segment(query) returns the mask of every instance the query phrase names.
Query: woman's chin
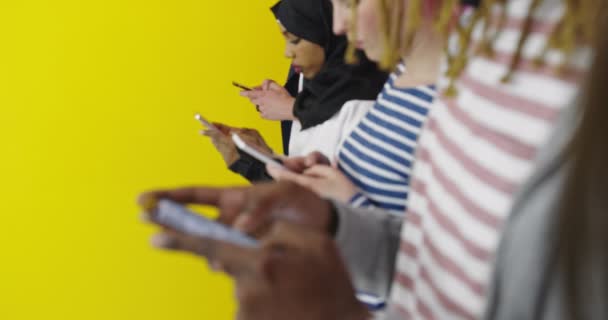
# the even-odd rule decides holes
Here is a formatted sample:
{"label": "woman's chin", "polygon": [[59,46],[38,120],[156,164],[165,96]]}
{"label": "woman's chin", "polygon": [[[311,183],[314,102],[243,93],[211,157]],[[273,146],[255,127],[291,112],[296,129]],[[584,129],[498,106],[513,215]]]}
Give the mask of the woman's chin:
{"label": "woman's chin", "polygon": [[380,52],[374,52],[377,50],[368,50],[362,49],[365,54],[369,60],[374,62],[376,63],[380,62],[382,55],[382,53]]}
{"label": "woman's chin", "polygon": [[309,80],[313,79],[316,76],[317,72],[312,72],[304,70],[301,73],[304,78],[304,79]]}

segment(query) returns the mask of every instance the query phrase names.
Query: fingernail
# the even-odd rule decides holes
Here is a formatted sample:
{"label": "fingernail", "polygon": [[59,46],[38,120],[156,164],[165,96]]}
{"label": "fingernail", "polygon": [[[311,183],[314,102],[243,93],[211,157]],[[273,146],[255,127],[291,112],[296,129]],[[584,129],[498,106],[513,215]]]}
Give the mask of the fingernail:
{"label": "fingernail", "polygon": [[275,170],[275,166],[271,165],[272,164],[267,164],[266,167],[267,172],[276,179],[278,177],[275,177],[275,176],[277,172]]}
{"label": "fingernail", "polygon": [[250,222],[250,219],[248,215],[240,215],[242,216],[238,217],[234,224],[234,228],[237,230],[244,232],[246,231],[247,227]]}
{"label": "fingernail", "polygon": [[140,221],[144,223],[152,223],[152,221],[148,213],[144,212],[141,212],[139,216]]}
{"label": "fingernail", "polygon": [[172,242],[172,238],[170,236],[160,233],[162,234],[157,234],[153,236],[152,237],[150,241],[151,245],[158,248],[169,248]]}
{"label": "fingernail", "polygon": [[149,197],[145,199],[144,200],[141,205],[144,210],[146,211],[150,211],[154,209],[157,205],[157,199],[153,197]]}
{"label": "fingernail", "polygon": [[218,272],[222,271],[223,268],[221,263],[220,263],[216,261],[211,261],[210,263],[210,267],[212,271]]}

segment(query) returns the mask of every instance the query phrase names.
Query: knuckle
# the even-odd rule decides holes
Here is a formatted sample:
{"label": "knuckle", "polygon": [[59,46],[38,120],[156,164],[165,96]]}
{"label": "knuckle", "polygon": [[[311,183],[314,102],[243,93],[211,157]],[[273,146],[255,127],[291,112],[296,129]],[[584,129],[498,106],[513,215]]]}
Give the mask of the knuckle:
{"label": "knuckle", "polygon": [[244,284],[238,284],[236,288],[236,295],[241,305],[247,308],[256,304],[257,298],[256,292],[251,286]]}

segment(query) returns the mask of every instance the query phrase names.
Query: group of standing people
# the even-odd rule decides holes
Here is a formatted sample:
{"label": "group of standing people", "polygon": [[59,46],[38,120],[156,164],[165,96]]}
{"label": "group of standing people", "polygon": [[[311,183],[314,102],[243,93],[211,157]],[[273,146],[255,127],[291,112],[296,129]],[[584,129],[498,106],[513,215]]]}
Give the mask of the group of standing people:
{"label": "group of standing people", "polygon": [[[264,165],[238,151],[228,138],[233,131],[272,154],[256,131],[217,124],[221,132],[206,131],[232,170],[255,182],[250,188],[193,188],[153,191],[141,195],[142,203],[164,198],[187,204],[215,205],[220,211],[219,221],[261,240],[261,248],[253,249],[191,236],[166,228],[152,240],[157,247],[191,252],[204,257],[235,279],[240,319],[608,319],[608,196],[608,127],[602,121],[608,119],[603,86],[608,74],[608,42],[602,33],[606,26],[606,6],[602,0],[313,0],[281,0],[272,10],[286,41],[286,56],[292,59],[293,75],[284,88],[271,81],[242,94],[256,104],[264,118],[294,122],[288,133],[287,156],[280,157],[285,168]],[[356,292],[369,292],[388,300],[385,310],[373,313],[357,299]]]}

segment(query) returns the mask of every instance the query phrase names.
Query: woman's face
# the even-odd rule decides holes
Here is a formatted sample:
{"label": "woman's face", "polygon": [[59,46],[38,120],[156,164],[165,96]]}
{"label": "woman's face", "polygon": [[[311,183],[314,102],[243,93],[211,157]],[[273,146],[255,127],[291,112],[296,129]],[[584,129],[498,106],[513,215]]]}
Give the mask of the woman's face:
{"label": "woman's face", "polygon": [[312,79],[317,75],[322,68],[325,62],[325,53],[324,48],[315,43],[305,40],[290,33],[279,23],[282,33],[286,41],[285,56],[292,60],[292,65],[295,71],[302,74],[306,79]]}
{"label": "woman's face", "polygon": [[[332,0],[334,11],[333,31],[337,35],[347,35],[350,41],[355,43],[358,49],[362,49],[370,60],[378,62],[383,55],[383,47],[381,39],[382,38],[379,20],[379,0]],[[352,7],[357,5],[357,19],[356,32],[352,28],[353,13]],[[356,39],[353,39],[353,34],[356,34]]]}

